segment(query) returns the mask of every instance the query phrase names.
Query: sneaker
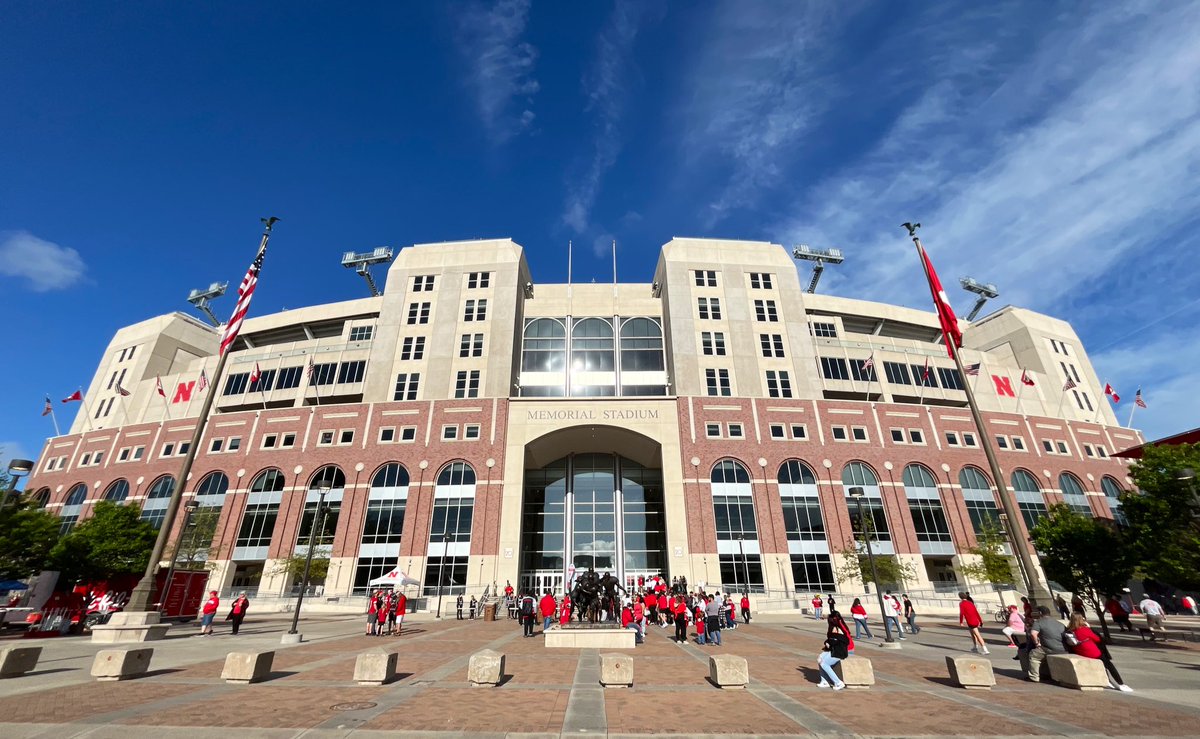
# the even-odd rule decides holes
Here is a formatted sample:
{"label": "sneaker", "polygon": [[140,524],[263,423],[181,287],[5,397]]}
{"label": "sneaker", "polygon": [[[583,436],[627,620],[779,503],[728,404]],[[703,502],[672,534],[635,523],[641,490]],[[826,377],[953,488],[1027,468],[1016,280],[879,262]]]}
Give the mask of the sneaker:
{"label": "sneaker", "polygon": [[979,653],[979,650],[977,646],[973,646],[970,651],[977,654]]}
{"label": "sneaker", "polygon": [[846,687],[844,683],[839,683],[833,686],[833,690],[838,691],[842,690]]}
{"label": "sneaker", "polygon": [[1122,684],[1117,687],[1122,692],[1133,692],[1133,689],[1129,686],[1125,684]]}
{"label": "sneaker", "polygon": [[817,684],[818,689],[819,688],[827,688],[831,687],[829,683],[823,680]]}
{"label": "sneaker", "polygon": [[1008,647],[1011,648],[1015,649],[1018,648],[1018,645],[1014,644],[1009,644]]}
{"label": "sneaker", "polygon": [[982,650],[982,654],[987,655],[991,654],[989,653],[991,652],[985,646]]}

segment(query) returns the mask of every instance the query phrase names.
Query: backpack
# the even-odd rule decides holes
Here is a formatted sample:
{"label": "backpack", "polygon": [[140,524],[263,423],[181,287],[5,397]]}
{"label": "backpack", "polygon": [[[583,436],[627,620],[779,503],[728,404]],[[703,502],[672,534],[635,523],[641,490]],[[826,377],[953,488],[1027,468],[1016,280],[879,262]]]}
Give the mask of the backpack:
{"label": "backpack", "polygon": [[839,632],[828,635],[826,642],[831,656],[840,659],[846,659],[849,655],[849,639],[843,634]]}
{"label": "backpack", "polygon": [[532,615],[533,611],[533,603],[531,598],[525,598],[521,604],[521,613],[524,615]]}

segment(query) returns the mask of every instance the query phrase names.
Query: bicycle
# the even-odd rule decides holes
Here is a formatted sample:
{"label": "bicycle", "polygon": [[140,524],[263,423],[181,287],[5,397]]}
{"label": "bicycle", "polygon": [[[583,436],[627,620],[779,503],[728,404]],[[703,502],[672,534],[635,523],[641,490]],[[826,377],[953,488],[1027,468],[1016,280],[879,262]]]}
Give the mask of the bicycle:
{"label": "bicycle", "polygon": [[1002,624],[1007,624],[1010,612],[1008,608],[1002,605],[993,615],[996,622]]}

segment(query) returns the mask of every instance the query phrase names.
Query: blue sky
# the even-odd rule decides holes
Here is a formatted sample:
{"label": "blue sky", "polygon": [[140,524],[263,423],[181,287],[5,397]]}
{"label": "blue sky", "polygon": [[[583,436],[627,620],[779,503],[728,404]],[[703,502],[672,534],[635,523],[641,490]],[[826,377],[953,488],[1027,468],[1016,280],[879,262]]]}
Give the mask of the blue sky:
{"label": "blue sky", "polygon": [[[56,401],[89,381],[102,350],[117,327],[186,306],[186,291],[219,280],[237,283],[257,242],[259,216],[280,216],[253,312],[363,296],[364,284],[337,264],[341,251],[464,238],[510,236],[527,248],[536,281],[565,281],[567,240],[575,241],[575,279],[611,280],[609,243],[618,240],[620,280],[649,281],[659,246],[675,235],[729,237],[841,247],[848,261],[824,276],[821,291],[930,308],[919,266],[898,223],[915,219],[946,282],[966,273],[997,284],[1008,302],[1071,319],[1100,373],[1122,392],[1121,421],[1139,384],[1150,406],[1135,421],[1151,438],[1200,425],[1199,257],[1200,182],[1200,5],[1193,3],[532,3],[502,0],[448,4],[6,3],[0,37],[0,296],[9,361],[1,367],[0,443],[5,457],[34,454],[52,428],[39,414],[46,392]],[[972,304],[967,294],[951,291],[962,313]],[[233,306],[228,297],[215,304],[222,318]]]}

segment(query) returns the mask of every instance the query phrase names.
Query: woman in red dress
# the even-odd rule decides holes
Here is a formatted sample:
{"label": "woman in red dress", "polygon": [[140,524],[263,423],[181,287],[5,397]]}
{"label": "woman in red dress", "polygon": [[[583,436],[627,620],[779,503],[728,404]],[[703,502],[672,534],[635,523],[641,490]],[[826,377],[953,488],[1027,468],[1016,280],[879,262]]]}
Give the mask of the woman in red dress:
{"label": "woman in red dress", "polygon": [[571,602],[569,594],[564,594],[560,609],[559,615],[560,625],[565,626],[570,622],[571,614]]}

